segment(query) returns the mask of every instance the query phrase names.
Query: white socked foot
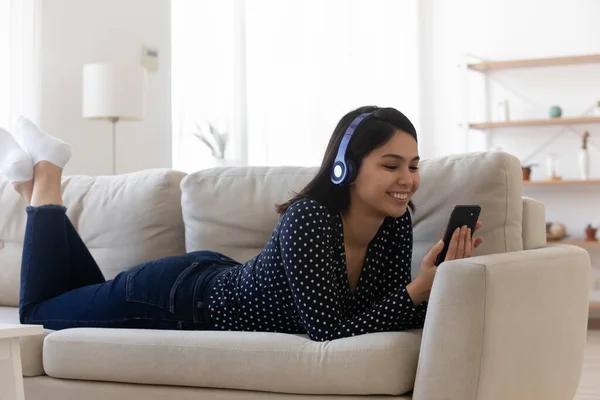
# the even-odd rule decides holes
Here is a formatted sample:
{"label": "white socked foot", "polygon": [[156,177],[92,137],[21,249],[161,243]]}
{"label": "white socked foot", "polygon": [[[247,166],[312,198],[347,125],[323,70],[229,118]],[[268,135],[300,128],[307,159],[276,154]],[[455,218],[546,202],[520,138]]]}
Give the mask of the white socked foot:
{"label": "white socked foot", "polygon": [[71,145],[57,138],[45,133],[30,120],[22,116],[18,119],[15,133],[15,137],[24,149],[28,152],[32,159],[34,166],[41,161],[47,161],[63,169],[71,157],[72,152]]}
{"label": "white socked foot", "polygon": [[1,128],[0,129],[0,168],[10,182],[23,182],[33,180],[33,164],[30,155],[23,149],[9,132]]}

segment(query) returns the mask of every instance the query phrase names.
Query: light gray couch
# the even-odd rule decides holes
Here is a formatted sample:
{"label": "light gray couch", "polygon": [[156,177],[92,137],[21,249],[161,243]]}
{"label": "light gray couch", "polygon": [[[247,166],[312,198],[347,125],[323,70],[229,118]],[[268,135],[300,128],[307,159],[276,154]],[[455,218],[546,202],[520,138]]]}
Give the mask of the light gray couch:
{"label": "light gray couch", "polygon": [[[535,200],[523,198],[520,165],[516,158],[503,153],[473,153],[421,161],[422,186],[415,198],[413,276],[426,250],[440,238],[453,204],[481,204],[484,242],[473,258],[441,264],[432,291],[424,330],[376,333],[325,342],[313,342],[304,335],[252,332],[196,332],[101,329],[70,329],[22,339],[21,346],[27,400],[112,399],[349,399],[361,394],[384,399],[442,400],[525,399],[572,400],[580,377],[587,326],[590,264],[588,254],[579,247],[545,244],[545,207]],[[259,252],[278,220],[273,205],[283,201],[309,181],[316,169],[287,167],[272,168],[240,167],[207,170],[188,175],[172,170],[149,170],[113,177],[69,176],[64,179],[64,196],[68,214],[108,279],[142,261],[203,249],[219,251],[243,262]],[[25,222],[24,205],[7,181],[0,180],[0,322],[18,323],[19,271]]]}

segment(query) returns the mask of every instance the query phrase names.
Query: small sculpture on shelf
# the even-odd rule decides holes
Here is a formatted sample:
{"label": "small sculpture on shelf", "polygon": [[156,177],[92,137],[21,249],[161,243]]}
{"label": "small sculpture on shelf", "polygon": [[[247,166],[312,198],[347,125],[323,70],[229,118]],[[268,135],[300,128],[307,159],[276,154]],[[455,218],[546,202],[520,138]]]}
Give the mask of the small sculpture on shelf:
{"label": "small sculpture on shelf", "polygon": [[562,115],[562,109],[558,106],[555,105],[555,106],[550,107],[549,111],[548,112],[550,118],[560,118]]}
{"label": "small sculpture on shelf", "polygon": [[597,233],[597,228],[592,226],[591,224],[588,224],[585,230],[585,236],[586,234],[585,241],[597,241],[596,235]]}

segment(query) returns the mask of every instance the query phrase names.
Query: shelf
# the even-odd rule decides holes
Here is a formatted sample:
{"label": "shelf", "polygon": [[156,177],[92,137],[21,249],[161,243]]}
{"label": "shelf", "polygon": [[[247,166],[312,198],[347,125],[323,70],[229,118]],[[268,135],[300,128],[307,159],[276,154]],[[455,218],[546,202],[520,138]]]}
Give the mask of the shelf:
{"label": "shelf", "polygon": [[584,180],[578,179],[572,180],[562,179],[564,180],[542,181],[525,181],[523,182],[525,186],[541,186],[558,185],[581,184],[600,184],[600,179],[592,179]]}
{"label": "shelf", "polygon": [[600,123],[600,116],[589,116],[587,117],[566,117],[547,119],[523,120],[518,120],[498,122],[493,122],[473,123],[469,124],[469,128],[474,129],[484,129],[501,128],[520,127],[543,126],[551,126],[570,125],[583,124]]}
{"label": "shelf", "polygon": [[590,54],[590,55],[559,57],[532,59],[515,60],[493,61],[469,64],[467,68],[477,71],[483,72],[495,70],[511,69],[526,68],[541,67],[562,66],[583,64],[600,63],[600,54]]}
{"label": "shelf", "polygon": [[600,247],[600,241],[586,241],[582,238],[580,239],[574,239],[568,240],[570,239],[552,241],[548,241],[548,243],[553,244],[564,244],[576,246],[584,248]]}

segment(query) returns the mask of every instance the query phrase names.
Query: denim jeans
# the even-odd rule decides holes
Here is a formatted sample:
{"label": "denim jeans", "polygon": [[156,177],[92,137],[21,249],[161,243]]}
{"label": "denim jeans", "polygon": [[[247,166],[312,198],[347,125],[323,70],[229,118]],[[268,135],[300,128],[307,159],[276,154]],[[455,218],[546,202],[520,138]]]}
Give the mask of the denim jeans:
{"label": "denim jeans", "polygon": [[203,330],[211,328],[205,301],[214,278],[221,272],[239,263],[219,253],[207,251],[192,252],[182,256],[167,257],[143,263],[119,274],[112,280],[106,281],[94,259],[66,215],[66,208],[59,205],[46,205],[38,207],[28,206],[21,272],[20,301],[19,313],[21,324],[42,324],[46,328],[55,330],[79,327],[170,329]]}

